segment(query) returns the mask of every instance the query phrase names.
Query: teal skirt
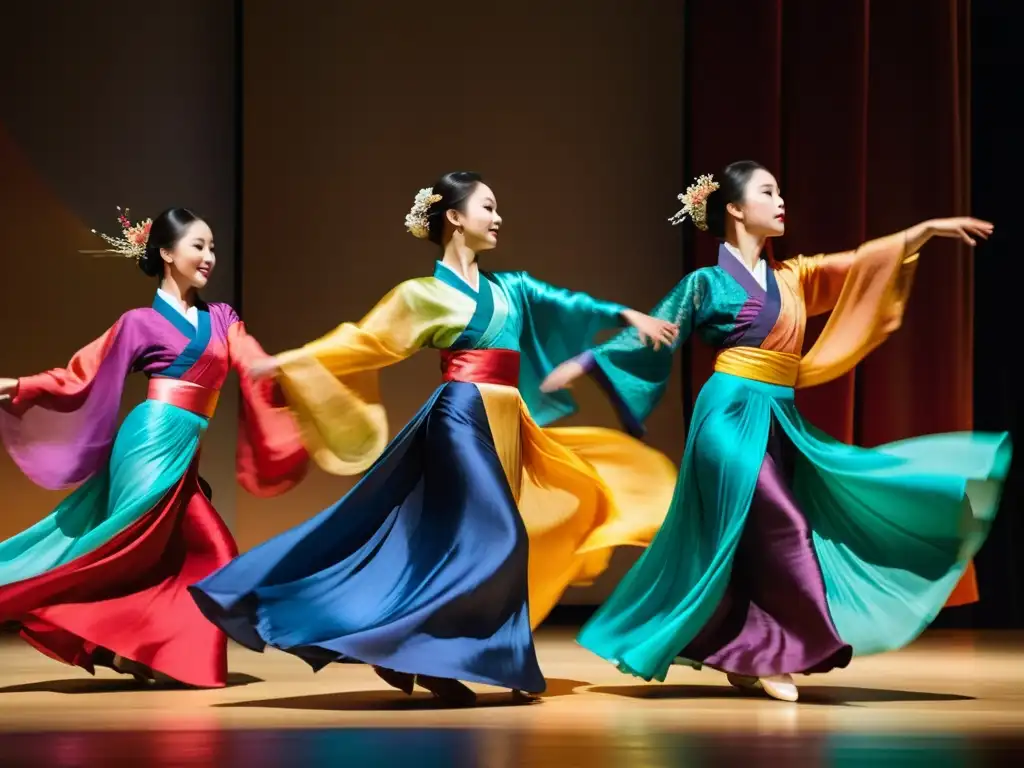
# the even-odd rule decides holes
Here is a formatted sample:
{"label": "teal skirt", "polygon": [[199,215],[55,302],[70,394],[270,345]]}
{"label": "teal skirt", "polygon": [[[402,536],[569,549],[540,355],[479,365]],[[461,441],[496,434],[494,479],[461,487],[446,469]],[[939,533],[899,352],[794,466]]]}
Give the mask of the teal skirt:
{"label": "teal skirt", "polygon": [[[795,407],[793,389],[715,373],[702,390],[696,403],[677,487],[668,517],[654,541],[579,635],[580,644],[629,673],[648,680],[663,680],[672,662],[705,663],[727,671],[759,675],[820,671],[845,664],[849,657],[893,650],[913,640],[934,620],[985,538],[996,510],[1011,457],[1009,434],[962,433],[928,436],[867,449],[840,443],[806,422]],[[779,538],[764,535],[786,501],[771,504],[772,486],[780,486],[769,446],[775,436],[787,443],[792,458],[782,493],[800,518]],[[812,605],[820,593],[820,610],[796,615],[798,604]],[[796,565],[802,546],[811,565]]]}
{"label": "teal skirt", "polygon": [[198,473],[198,453],[208,419],[166,403],[147,399],[130,413],[118,431],[107,464],[62,500],[53,512],[31,527],[0,544],[0,623],[13,623],[24,640],[49,657],[93,672],[97,666],[112,666],[116,655],[187,684],[202,687],[223,687],[227,673],[226,637],[203,617],[186,590],[238,554],[233,539],[202,488]]}
{"label": "teal skirt", "polygon": [[0,586],[38,576],[97,549],[155,508],[167,493],[181,481],[196,455],[208,422],[206,418],[165,403],[146,400],[131,411],[118,431],[107,467],[86,481],[62,500],[52,512],[30,528],[0,543]]}

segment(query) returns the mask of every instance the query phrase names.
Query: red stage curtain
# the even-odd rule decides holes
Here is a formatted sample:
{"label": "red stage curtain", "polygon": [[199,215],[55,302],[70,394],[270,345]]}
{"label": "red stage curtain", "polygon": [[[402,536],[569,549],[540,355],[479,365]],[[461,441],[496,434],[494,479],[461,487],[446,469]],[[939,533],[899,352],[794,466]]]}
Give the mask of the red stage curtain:
{"label": "red stage curtain", "polygon": [[[780,181],[787,204],[787,236],[775,244],[775,257],[842,250],[929,218],[969,213],[969,3],[965,0],[884,0],[742,0],[738,2],[690,1],[687,6],[688,176],[716,171],[733,160],[754,159],[773,169]],[[797,395],[803,412],[818,426],[840,439],[870,446],[919,434],[972,429],[972,262],[968,249],[947,240],[930,243],[924,252],[903,327],[850,376]],[[717,244],[700,234],[687,236],[688,270],[713,263]],[[712,352],[696,347],[689,357],[695,393],[712,370]],[[950,605],[976,601],[977,589],[972,568],[951,598]],[[819,319],[809,331],[808,348],[824,322]]]}

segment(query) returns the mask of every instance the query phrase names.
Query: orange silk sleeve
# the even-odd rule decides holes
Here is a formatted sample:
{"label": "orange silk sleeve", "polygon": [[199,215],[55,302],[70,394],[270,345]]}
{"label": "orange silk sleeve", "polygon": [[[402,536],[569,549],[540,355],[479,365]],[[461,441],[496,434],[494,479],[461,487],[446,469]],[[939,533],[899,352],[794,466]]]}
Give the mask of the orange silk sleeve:
{"label": "orange silk sleeve", "polygon": [[809,387],[835,379],[851,370],[900,326],[910,290],[918,256],[905,254],[906,237],[903,232],[866,243],[855,251],[809,257],[799,256],[788,263],[786,267],[797,270],[808,317],[832,311],[825,327],[814,345],[801,359],[797,387]]}
{"label": "orange silk sleeve", "polygon": [[948,599],[945,605],[947,607],[954,607],[977,603],[980,597],[976,573],[973,561],[968,563],[967,569]]}
{"label": "orange silk sleeve", "polygon": [[278,385],[270,379],[255,381],[247,376],[248,368],[256,361],[268,356],[256,340],[246,332],[244,323],[236,321],[228,329],[228,350],[231,363],[239,375],[241,391],[241,404],[236,461],[236,474],[239,484],[248,492],[257,497],[268,497],[278,495],[290,489],[303,479],[308,468],[308,454],[303,445],[298,425],[284,401]]}

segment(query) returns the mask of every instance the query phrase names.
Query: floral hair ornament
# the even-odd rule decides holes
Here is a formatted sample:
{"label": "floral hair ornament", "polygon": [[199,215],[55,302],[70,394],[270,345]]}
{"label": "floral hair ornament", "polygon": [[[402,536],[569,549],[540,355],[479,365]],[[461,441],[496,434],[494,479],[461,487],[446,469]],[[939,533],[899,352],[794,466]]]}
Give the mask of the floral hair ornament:
{"label": "floral hair ornament", "polygon": [[82,250],[81,253],[99,256],[114,255],[134,259],[137,263],[144,255],[150,234],[152,219],[146,219],[133,224],[129,218],[129,209],[122,210],[118,205],[118,221],[122,228],[122,235],[119,239],[98,232],[94,229],[90,231],[106,241],[112,247],[101,250]]}
{"label": "floral hair ornament", "polygon": [[433,188],[423,188],[416,194],[413,206],[405,218],[405,225],[409,233],[420,240],[429,237],[429,229],[428,214],[430,206],[442,199],[441,195],[433,193]]}
{"label": "floral hair ornament", "polygon": [[707,231],[706,204],[710,194],[719,189],[719,184],[713,180],[713,175],[707,174],[698,177],[686,190],[685,193],[678,195],[678,200],[683,203],[682,209],[672,216],[669,220],[674,226],[682,223],[688,215],[695,226],[702,231]]}

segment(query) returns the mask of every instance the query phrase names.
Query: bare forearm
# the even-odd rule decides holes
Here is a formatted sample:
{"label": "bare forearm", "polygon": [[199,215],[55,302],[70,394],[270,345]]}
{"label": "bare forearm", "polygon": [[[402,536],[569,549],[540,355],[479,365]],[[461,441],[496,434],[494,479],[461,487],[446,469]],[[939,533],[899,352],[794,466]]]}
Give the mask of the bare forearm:
{"label": "bare forearm", "polygon": [[627,308],[620,311],[619,316],[626,325],[635,326],[637,319],[643,315],[636,310]]}
{"label": "bare forearm", "polygon": [[936,234],[933,222],[930,220],[918,224],[904,231],[906,240],[905,255],[908,256],[919,252],[928,241]]}

